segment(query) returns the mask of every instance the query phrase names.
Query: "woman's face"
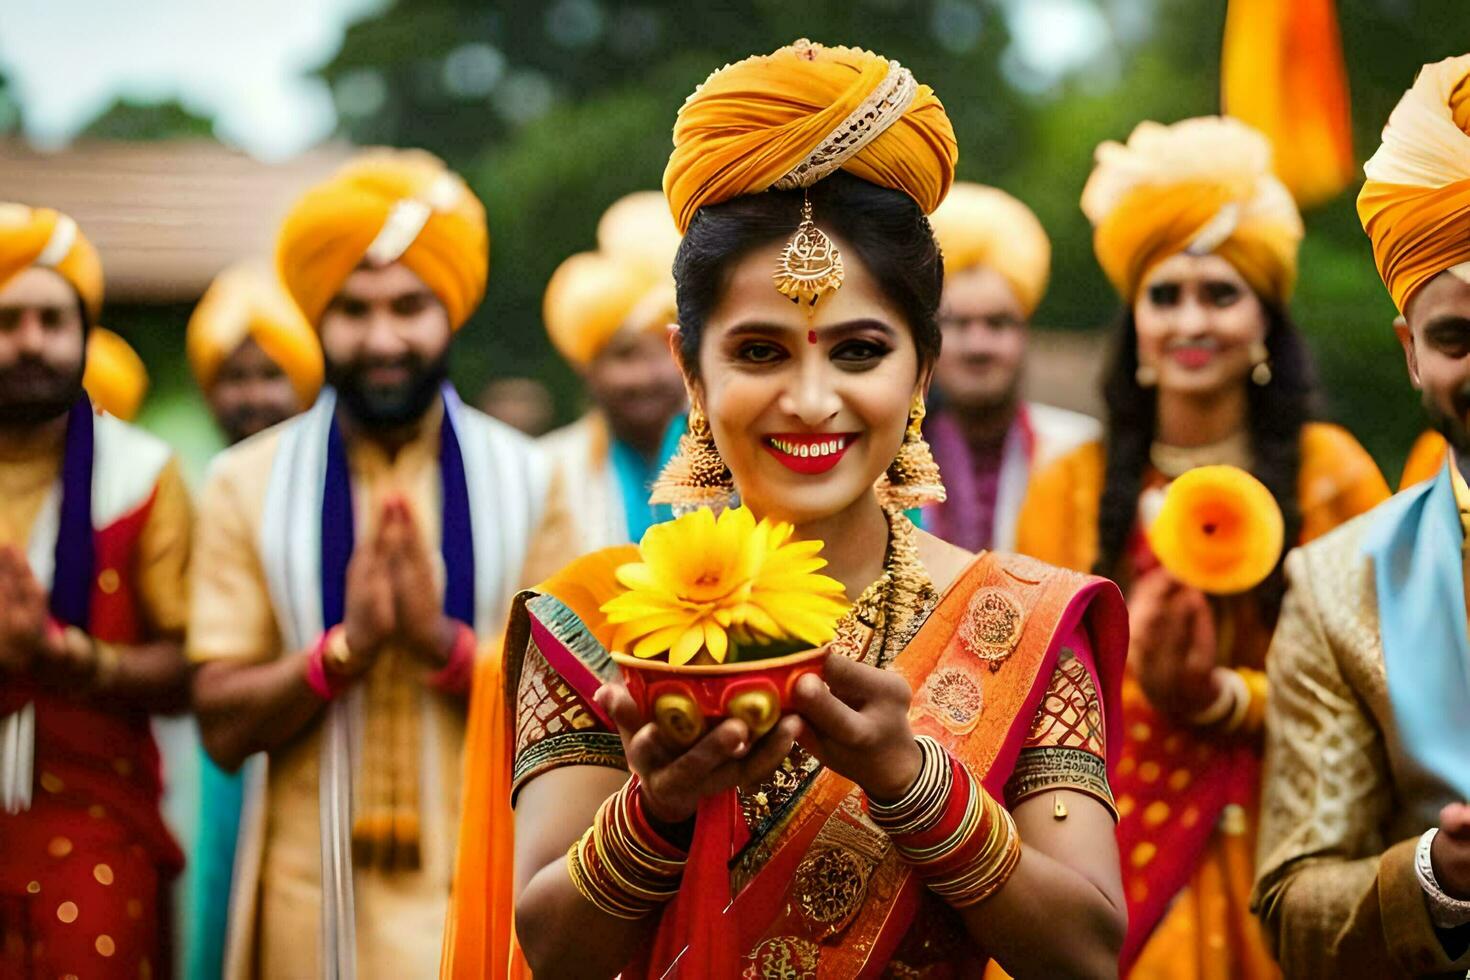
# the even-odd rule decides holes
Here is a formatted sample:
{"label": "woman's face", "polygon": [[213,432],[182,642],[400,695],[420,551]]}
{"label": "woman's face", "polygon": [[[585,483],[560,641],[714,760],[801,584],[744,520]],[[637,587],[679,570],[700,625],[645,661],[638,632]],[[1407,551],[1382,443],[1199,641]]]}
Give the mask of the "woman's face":
{"label": "woman's face", "polygon": [[837,241],[844,254],[846,275],[843,287],[821,299],[813,317],[777,291],[771,279],[785,243],[776,242],[752,251],[733,267],[725,294],[707,320],[699,352],[699,379],[690,383],[696,399],[708,415],[718,450],[730,468],[743,502],[758,514],[802,524],[832,516],[862,500],[898,453],[914,395],[928,383],[920,377],[918,353],[908,324],[852,250]]}
{"label": "woman's face", "polygon": [[1204,396],[1244,383],[1253,366],[1252,345],[1263,342],[1267,331],[1267,313],[1256,295],[1231,263],[1216,255],[1195,256],[1181,253],[1160,262],[1145,278],[1134,307],[1139,363],[1156,369],[1158,390]]}

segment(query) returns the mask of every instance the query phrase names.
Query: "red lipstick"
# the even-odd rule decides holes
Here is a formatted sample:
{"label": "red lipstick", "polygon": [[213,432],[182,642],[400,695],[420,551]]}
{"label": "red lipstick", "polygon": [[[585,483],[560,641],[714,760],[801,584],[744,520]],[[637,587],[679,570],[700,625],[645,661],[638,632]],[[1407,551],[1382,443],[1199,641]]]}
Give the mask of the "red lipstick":
{"label": "red lipstick", "polygon": [[855,433],[783,434],[766,436],[762,441],[766,450],[784,465],[795,472],[805,475],[815,475],[827,472],[836,466],[846,452],[858,437]]}

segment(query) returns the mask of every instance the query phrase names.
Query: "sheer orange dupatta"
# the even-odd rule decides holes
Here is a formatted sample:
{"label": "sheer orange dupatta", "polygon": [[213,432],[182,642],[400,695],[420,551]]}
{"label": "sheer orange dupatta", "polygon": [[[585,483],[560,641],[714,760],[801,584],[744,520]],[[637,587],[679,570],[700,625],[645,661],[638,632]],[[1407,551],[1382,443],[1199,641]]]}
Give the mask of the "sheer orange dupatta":
{"label": "sheer orange dupatta", "polygon": [[[440,973],[441,980],[531,980],[531,972],[522,955],[514,934],[514,816],[510,801],[515,722],[512,712],[516,692],[507,689],[507,647],[502,643],[483,653],[476,665],[463,760],[461,816],[453,886],[446,923]],[[525,618],[524,599],[535,593],[553,594],[588,624],[601,622],[600,606],[611,596],[616,566],[637,558],[636,548],[627,546],[595,552],[574,562],[515,601],[506,643],[525,642],[526,630],[514,628],[518,618]],[[521,651],[516,651],[510,660],[519,664]]]}

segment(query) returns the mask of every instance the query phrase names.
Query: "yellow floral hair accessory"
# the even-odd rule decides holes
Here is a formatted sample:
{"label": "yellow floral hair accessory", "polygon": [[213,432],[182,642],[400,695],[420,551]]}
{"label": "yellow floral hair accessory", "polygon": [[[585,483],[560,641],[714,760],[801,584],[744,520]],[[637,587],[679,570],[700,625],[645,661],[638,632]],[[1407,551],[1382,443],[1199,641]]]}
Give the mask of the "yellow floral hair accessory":
{"label": "yellow floral hair accessory", "polygon": [[1284,523],[1280,508],[1268,489],[1251,474],[1234,466],[1216,465],[1193,468],[1170,483],[1158,514],[1146,529],[1149,545],[1166,570],[1183,583],[1218,596],[1249,591],[1265,579],[1277,565],[1284,544]]}
{"label": "yellow floral hair accessory", "polygon": [[688,664],[704,651],[714,663],[738,659],[738,648],[796,642],[815,648],[833,640],[837,621],[848,610],[843,587],[838,581],[817,572],[827,564],[819,555],[821,541],[792,541],[793,526],[754,517],[747,507],[725,509],[717,518],[707,507],[648,529],[639,546],[641,561],[624,564],[615,571],[618,582],[627,589],[601,606],[614,630],[612,648],[645,659],[666,655],[673,666]]}

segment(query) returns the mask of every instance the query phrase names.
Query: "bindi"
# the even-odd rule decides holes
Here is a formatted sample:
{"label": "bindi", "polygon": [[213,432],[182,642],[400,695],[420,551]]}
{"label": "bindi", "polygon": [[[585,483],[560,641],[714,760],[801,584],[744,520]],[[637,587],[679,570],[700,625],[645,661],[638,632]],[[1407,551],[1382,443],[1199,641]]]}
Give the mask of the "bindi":
{"label": "bindi", "polygon": [[814,346],[818,343],[817,332],[813,329],[809,329],[807,333],[807,340],[809,344]]}

